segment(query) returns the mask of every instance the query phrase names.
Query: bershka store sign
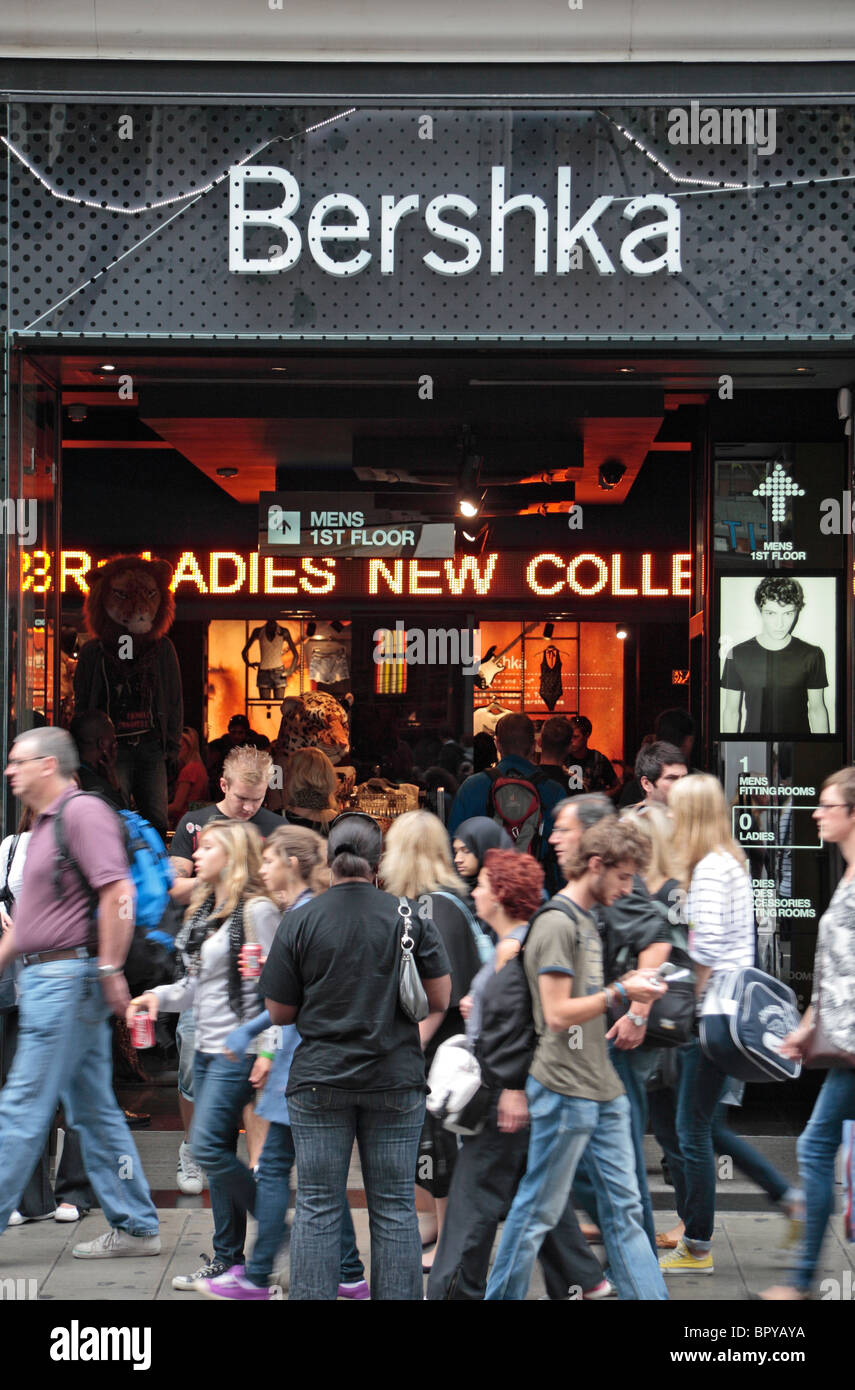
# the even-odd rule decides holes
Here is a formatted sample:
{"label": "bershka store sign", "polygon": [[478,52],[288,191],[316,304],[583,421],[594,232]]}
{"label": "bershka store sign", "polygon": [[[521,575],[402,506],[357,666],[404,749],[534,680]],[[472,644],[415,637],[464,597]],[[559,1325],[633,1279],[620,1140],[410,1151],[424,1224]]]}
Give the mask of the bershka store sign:
{"label": "bershka store sign", "polygon": [[9,180],[9,329],[21,342],[42,339],[162,341],[335,344],[698,344],[851,341],[855,333],[855,296],[851,291],[853,106],[777,109],[774,148],[669,141],[673,96],[659,107],[577,109],[312,107],[76,104],[22,101],[11,103],[3,169]]}
{"label": "bershka store sign", "polygon": [[[691,591],[691,557],[689,553],[580,551],[572,553],[509,551],[441,559],[342,559],[336,556],[287,558],[250,551],[185,549],[179,556],[158,550],[157,557],[168,559],[175,569],[171,585],[180,614],[182,602],[204,597],[286,596],[307,599],[344,599],[393,602],[407,597],[434,601],[493,599],[500,600],[620,601],[622,613],[627,602],[649,603],[689,599]],[[71,598],[88,593],[86,572],[109,559],[80,548],[61,551],[59,578],[61,592]],[[47,551],[22,552],[22,590],[40,594],[49,592],[57,578],[52,555]],[[142,551],[143,558],[152,558],[152,551]]]}
{"label": "bershka store sign", "polygon": [[[485,235],[489,246],[489,274],[500,275],[505,271],[507,218],[527,213],[534,221],[532,273],[566,275],[583,267],[583,249],[599,275],[614,275],[617,268],[600,236],[599,223],[615,202],[614,195],[599,195],[582,211],[573,208],[572,167],[563,165],[557,170],[555,233],[551,230],[549,209],[542,195],[526,192],[508,193],[510,174],[504,165],[491,167],[489,209],[483,209],[467,194],[451,190],[429,199],[420,193],[381,193],[372,214],[365,202],[350,192],[338,191],[322,196],[306,214],[302,231],[296,219],[303,194],[297,179],[287,169],[246,164],[230,170],[230,210],[229,271],[270,275],[294,269],[306,247],[316,265],[329,276],[344,278],[362,273],[374,262],[382,275],[396,275],[396,240],[406,235],[407,220],[421,214],[426,230],[439,244],[420,258],[434,274],[457,277],[471,274],[483,259]],[[680,272],[681,212],[671,196],[649,194],[630,199],[617,209],[617,216],[631,222],[651,211],[662,215],[627,232],[620,243],[618,261],[624,272],[640,276]],[[273,243],[264,257],[246,255],[246,228],[266,228]],[[248,206],[252,184],[272,185],[281,201],[271,209]],[[341,255],[342,247],[366,243],[348,255]],[[281,234],[283,245],[276,245],[274,235]],[[485,226],[481,235],[473,228]]]}

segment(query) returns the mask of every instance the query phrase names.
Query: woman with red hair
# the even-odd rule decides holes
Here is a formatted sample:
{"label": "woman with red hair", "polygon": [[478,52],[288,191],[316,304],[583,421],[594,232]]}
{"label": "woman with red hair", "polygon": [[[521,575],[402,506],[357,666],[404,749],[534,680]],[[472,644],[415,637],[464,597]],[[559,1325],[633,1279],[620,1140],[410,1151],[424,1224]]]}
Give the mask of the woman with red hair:
{"label": "woman with red hair", "polygon": [[498,1225],[505,1215],[526,1165],[528,1112],[524,1088],[534,1048],[535,1040],[529,989],[517,956],[532,917],[541,906],[544,874],[541,866],[531,855],[493,848],[486,853],[473,895],[477,915],[493,929],[499,941],[495,961],[483,966],[471,984],[472,1007],[467,1019],[467,1033],[481,1067],[482,1083],[489,1092],[485,1124],[479,1133],[464,1138],[451,1183],[447,1211],[428,1286],[427,1299],[481,1300],[484,1296],[490,1256]]}

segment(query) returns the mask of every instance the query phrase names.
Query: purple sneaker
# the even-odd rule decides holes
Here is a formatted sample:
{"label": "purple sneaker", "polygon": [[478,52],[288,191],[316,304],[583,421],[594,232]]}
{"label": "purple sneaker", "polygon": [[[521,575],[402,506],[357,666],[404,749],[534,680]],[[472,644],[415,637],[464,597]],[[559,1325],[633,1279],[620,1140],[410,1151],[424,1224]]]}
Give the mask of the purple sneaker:
{"label": "purple sneaker", "polygon": [[364,1279],[351,1283],[340,1283],[337,1292],[337,1298],[342,1299],[359,1301],[370,1300],[370,1291],[368,1283]]}
{"label": "purple sneaker", "polygon": [[195,1291],[210,1299],[238,1301],[273,1301],[282,1299],[282,1290],[278,1286],[260,1287],[253,1284],[245,1278],[245,1267],[241,1265],[232,1266],[226,1273],[212,1279],[203,1278],[197,1281],[194,1286]]}

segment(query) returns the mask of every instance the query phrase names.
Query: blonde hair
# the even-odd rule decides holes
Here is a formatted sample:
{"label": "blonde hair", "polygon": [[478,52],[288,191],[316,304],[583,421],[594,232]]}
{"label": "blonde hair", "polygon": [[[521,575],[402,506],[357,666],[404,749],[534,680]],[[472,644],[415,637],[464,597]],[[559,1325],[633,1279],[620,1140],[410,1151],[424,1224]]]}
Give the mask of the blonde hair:
{"label": "blonde hair", "polygon": [[338,779],[335,769],[328,756],[319,748],[304,748],[293,753],[289,759],[285,771],[282,800],[285,807],[300,807],[321,811],[339,810],[337,799]]}
{"label": "blonde hair", "polygon": [[634,808],[621,814],[618,822],[622,825],[629,825],[643,836],[650,846],[651,856],[643,876],[650,892],[656,892],[667,879],[674,878],[672,841],[674,824],[663,807],[653,802],[646,802],[639,808]]}
{"label": "blonde hair", "polygon": [[[203,826],[196,844],[209,839],[215,840],[226,853],[226,862],[216,889],[216,917],[225,919],[242,903],[246,903],[255,897],[271,901],[260,877],[262,840],[256,828],[247,822],[232,820],[215,820]],[[199,880],[192,892],[185,917],[191,916],[210,895],[213,886]]]}
{"label": "blonde hair", "polygon": [[316,832],[306,827],[285,825],[272,832],[265,842],[264,849],[273,851],[282,862],[288,864],[293,857],[297,862],[297,870],[303,882],[315,891],[318,871],[325,871],[327,867],[327,846],[325,840]]}
{"label": "blonde hair", "polygon": [[729,854],[742,869],[746,864],[746,854],[732,836],[728,808],[723,789],[719,781],[709,774],[695,773],[679,780],[672,789],[668,805],[673,818],[672,863],[675,874],[687,889],[698,864],[706,855],[715,852]]}
{"label": "blonde hair", "polygon": [[384,851],[379,864],[379,875],[387,891],[395,895],[414,898],[444,887],[465,899],[468,890],[454,868],[448,834],[441,820],[431,812],[420,810],[405,813],[393,821],[386,835]]}
{"label": "blonde hair", "polygon": [[244,782],[256,788],[263,783],[266,788],[269,784],[273,761],[268,751],[246,746],[239,746],[232,749],[226,756],[223,766],[222,777],[230,787],[237,779]]}
{"label": "blonde hair", "polygon": [[189,746],[189,754],[188,761],[201,761],[201,753],[200,749],[199,736],[196,730],[190,726],[186,726],[182,732],[182,737],[187,739]]}

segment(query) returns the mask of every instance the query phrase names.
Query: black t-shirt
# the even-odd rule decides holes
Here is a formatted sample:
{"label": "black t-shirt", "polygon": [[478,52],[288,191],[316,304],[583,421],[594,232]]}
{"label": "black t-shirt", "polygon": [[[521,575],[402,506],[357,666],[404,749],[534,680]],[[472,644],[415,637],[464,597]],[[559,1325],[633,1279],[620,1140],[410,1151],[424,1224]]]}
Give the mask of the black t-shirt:
{"label": "black t-shirt", "polygon": [[[212,820],[229,820],[219,809],[217,803],[189,812],[181,819],[175,831],[169,850],[171,856],[191,860],[201,829]],[[282,817],[261,807],[247,822],[255,826],[264,839],[283,824]]]}
{"label": "black t-shirt", "polygon": [[722,683],[724,689],[743,692],[740,732],[763,734],[810,734],[807,700],[807,690],[823,690],[828,684],[825,659],[822,649],[792,636],[786,647],[779,650],[766,650],[755,637],[733,647],[726,661]]}
{"label": "black t-shirt", "polygon": [[[356,1091],[400,1090],[426,1087],[425,1063],[417,1027],[402,1011],[398,995],[402,926],[397,899],[365,882],[343,882],[283,917],[260,980],[260,992],[265,998],[297,1007],[296,1024],[301,1040],[291,1064],[287,1095],[315,1084]],[[435,923],[419,920],[416,903],[411,903],[415,961],[420,975],[428,980],[451,973],[448,958]]]}

